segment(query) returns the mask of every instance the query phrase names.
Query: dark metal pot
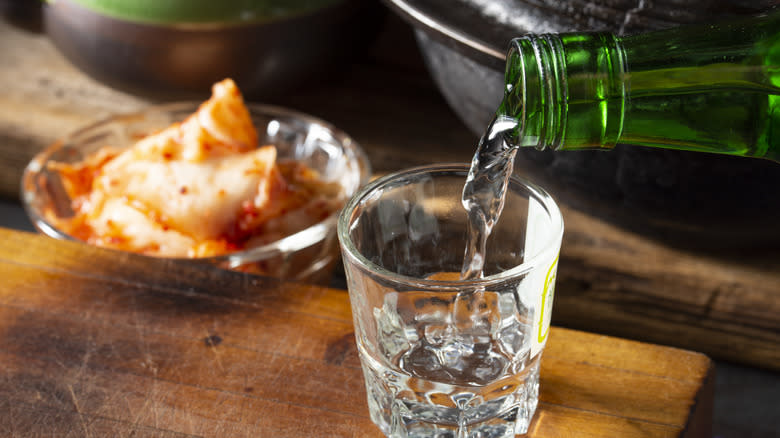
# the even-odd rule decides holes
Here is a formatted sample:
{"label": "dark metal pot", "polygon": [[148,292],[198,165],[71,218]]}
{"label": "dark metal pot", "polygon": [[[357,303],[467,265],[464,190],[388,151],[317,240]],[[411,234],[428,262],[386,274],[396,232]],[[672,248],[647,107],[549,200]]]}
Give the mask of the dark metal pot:
{"label": "dark metal pot", "polygon": [[[780,184],[780,165],[770,161],[619,145],[613,152],[558,152],[522,150],[516,161],[516,169],[541,183],[565,203],[633,230],[688,247],[717,248],[777,245],[780,241],[780,198],[776,195]],[[525,33],[606,30],[624,34],[711,20],[727,16],[748,14],[780,2],[776,0],[742,0],[725,2],[712,0],[437,0],[385,0],[386,4],[414,25],[419,45],[434,80],[452,108],[476,135],[481,134],[500,102],[503,88],[504,53],[510,39]]]}

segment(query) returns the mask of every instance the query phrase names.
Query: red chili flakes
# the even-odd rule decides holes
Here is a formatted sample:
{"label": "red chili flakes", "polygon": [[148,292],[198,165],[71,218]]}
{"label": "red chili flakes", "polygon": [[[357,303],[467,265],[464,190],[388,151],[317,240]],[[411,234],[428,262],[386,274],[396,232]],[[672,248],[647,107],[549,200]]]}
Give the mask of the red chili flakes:
{"label": "red chili flakes", "polygon": [[257,174],[258,175],[262,175],[264,172],[264,167],[261,165],[257,163],[257,160],[255,163],[255,167],[247,168],[244,170],[243,174],[248,176]]}
{"label": "red chili flakes", "polygon": [[183,186],[179,188],[179,193],[183,195],[188,193],[188,188],[185,186]]}

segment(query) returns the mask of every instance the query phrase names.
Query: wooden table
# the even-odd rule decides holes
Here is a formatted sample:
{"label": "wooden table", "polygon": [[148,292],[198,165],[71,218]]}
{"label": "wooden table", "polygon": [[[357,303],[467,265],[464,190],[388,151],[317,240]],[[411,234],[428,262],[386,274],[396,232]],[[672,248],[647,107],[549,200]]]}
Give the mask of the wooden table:
{"label": "wooden table", "polygon": [[[780,371],[780,251],[720,254],[692,252],[674,248],[621,229],[563,205],[565,232],[560,263],[553,321],[557,325],[667,345],[703,352],[712,357]],[[450,111],[424,69],[408,31],[382,32],[371,54],[345,69],[344,76],[320,87],[304,88],[279,99],[278,103],[324,118],[345,130],[366,149],[377,173],[418,164],[446,161],[469,161],[476,139]],[[0,51],[4,65],[0,70],[0,83],[5,84],[0,96],[0,195],[16,200],[22,170],[34,154],[57,138],[89,122],[112,113],[136,110],[153,102],[104,87],[73,68],[41,34],[21,29],[0,20]]]}
{"label": "wooden table", "polygon": [[[0,436],[123,436],[188,437],[192,436],[325,437],[382,437],[369,418],[356,347],[346,291],[276,281],[212,268],[130,255],[0,228],[0,368]],[[528,437],[709,437],[712,417],[713,365],[703,354],[553,327],[542,362],[540,404]]]}

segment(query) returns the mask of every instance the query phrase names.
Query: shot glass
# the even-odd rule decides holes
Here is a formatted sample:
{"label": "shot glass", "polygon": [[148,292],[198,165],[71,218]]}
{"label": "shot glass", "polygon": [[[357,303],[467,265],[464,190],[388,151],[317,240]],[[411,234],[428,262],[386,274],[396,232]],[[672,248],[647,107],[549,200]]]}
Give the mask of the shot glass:
{"label": "shot glass", "polygon": [[549,330],[559,252],[563,231],[562,217],[553,199],[542,188],[513,176],[508,186],[504,210],[487,241],[483,277],[464,281],[460,276],[467,240],[468,217],[460,198],[469,168],[465,164],[443,164],[416,168],[389,175],[368,184],[351,199],[340,215],[338,228],[354,322],[356,339],[364,375],[371,419],[389,437],[483,438],[512,437],[526,432],[537,406],[540,361]]}

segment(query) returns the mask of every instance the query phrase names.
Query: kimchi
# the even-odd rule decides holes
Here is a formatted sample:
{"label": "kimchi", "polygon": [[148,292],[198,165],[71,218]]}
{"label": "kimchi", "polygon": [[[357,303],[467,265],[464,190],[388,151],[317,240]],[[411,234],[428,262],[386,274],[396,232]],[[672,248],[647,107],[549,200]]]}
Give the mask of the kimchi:
{"label": "kimchi", "polygon": [[108,145],[76,164],[53,163],[72,201],[73,218],[55,220],[61,229],[76,238],[91,244],[156,256],[173,257],[209,257],[259,246],[272,242],[321,221],[341,206],[340,184],[322,182],[317,172],[297,161],[280,160],[274,145],[259,145],[257,132],[240,92],[231,79],[214,84],[211,97],[186,119],[141,139],[128,148],[116,148]]}

